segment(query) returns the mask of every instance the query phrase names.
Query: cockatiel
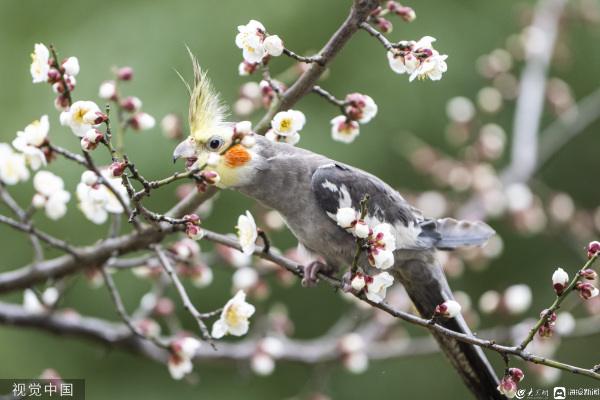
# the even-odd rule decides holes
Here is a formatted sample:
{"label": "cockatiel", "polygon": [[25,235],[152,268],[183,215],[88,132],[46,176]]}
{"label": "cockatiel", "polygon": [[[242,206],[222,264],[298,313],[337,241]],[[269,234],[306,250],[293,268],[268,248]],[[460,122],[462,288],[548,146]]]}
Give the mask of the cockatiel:
{"label": "cockatiel", "polygon": [[[217,167],[208,167],[220,175],[219,187],[238,191],[279,212],[301,245],[310,253],[321,258],[324,262],[314,262],[305,268],[305,279],[310,283],[316,283],[316,271],[334,274],[341,268],[347,268],[352,264],[356,249],[356,238],[337,224],[335,217],[338,208],[351,207],[360,213],[360,201],[368,194],[366,222],[371,226],[384,222],[390,224],[396,241],[393,267],[387,270],[403,284],[417,312],[424,318],[432,318],[436,306],[453,297],[443,271],[437,259],[436,249],[452,250],[459,247],[483,245],[495,231],[482,222],[472,223],[450,219],[434,220],[425,218],[420,211],[410,206],[399,193],[373,175],[304,149],[269,140],[256,134],[256,144],[249,149],[239,144],[226,151]],[[187,166],[204,164],[211,153],[219,153],[232,143],[234,124],[223,121],[226,110],[205,74],[201,70],[196,59],[192,56],[194,67],[194,89],[188,88],[191,98],[189,117],[191,135],[174,150],[174,161],[185,157]],[[477,399],[504,399],[497,389],[499,381],[480,348],[433,333],[440,347]],[[472,334],[461,315],[451,319],[441,318],[438,323],[454,331]],[[368,274],[376,273],[363,252],[359,264],[360,268]]]}

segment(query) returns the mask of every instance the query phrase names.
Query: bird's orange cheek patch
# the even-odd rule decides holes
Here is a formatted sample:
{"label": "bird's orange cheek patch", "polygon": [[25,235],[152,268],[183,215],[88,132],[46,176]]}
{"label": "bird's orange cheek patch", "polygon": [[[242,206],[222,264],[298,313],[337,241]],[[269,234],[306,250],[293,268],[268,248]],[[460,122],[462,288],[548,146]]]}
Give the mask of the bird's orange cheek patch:
{"label": "bird's orange cheek patch", "polygon": [[251,160],[251,156],[249,152],[242,146],[238,144],[234,146],[230,149],[224,154],[224,160],[226,165],[231,168],[235,168],[243,166]]}

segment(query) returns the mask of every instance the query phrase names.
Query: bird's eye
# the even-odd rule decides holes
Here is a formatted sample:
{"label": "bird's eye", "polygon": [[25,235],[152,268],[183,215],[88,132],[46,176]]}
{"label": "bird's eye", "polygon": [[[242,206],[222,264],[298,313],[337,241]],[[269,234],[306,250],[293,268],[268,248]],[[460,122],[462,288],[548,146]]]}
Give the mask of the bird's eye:
{"label": "bird's eye", "polygon": [[219,138],[211,138],[208,143],[208,145],[209,149],[213,151],[217,150],[223,146],[224,142],[224,140]]}

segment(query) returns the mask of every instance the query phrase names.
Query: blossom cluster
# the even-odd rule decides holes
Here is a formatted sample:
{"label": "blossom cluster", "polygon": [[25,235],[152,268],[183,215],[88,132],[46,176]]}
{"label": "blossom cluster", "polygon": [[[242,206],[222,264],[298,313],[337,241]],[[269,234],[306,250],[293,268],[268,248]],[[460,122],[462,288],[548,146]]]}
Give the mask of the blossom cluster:
{"label": "blossom cluster", "polygon": [[34,51],[31,55],[32,59],[30,70],[34,83],[46,82],[52,85],[53,91],[59,94],[54,104],[57,110],[65,110],[69,105],[70,92],[74,90],[76,85],[76,81],[75,76],[80,72],[80,66],[76,57],[71,57],[64,59],[60,65],[54,59],[50,57],[50,52],[44,44],[35,44]]}
{"label": "blossom cluster", "polygon": [[411,7],[407,7],[395,1],[388,1],[384,9],[381,5],[371,12],[369,22],[377,26],[380,31],[385,34],[390,33],[393,28],[392,23],[383,17],[389,14],[396,15],[406,22],[410,22],[417,18],[414,11]]}
{"label": "blossom cluster", "polygon": [[243,50],[243,56],[245,61],[240,65],[240,74],[243,71],[253,72],[253,65],[261,62],[265,56],[278,56],[282,54],[284,49],[283,41],[276,35],[268,35],[264,26],[258,21],[252,20],[246,25],[242,25],[238,26],[239,32],[235,40],[236,45]]}
{"label": "blossom cluster", "polygon": [[357,93],[353,93],[346,96],[344,111],[345,115],[338,116],[331,120],[332,127],[331,129],[332,139],[346,143],[351,143],[359,134],[359,123],[364,124],[369,122],[377,114],[378,108],[376,104],[370,96]]}
{"label": "blossom cluster", "polygon": [[[391,230],[391,225],[385,223],[379,224],[372,228],[361,218],[355,210],[349,207],[339,208],[336,214],[336,218],[338,225],[358,238],[363,239],[365,244],[368,260],[371,266],[381,269],[388,269],[394,265],[394,256],[393,251],[396,250],[396,240]],[[385,296],[385,289],[393,284],[393,278],[388,272],[382,272],[371,277],[362,274],[358,274],[353,278],[352,285],[356,290],[364,289],[369,300],[376,302],[381,302]]]}
{"label": "blossom cluster", "polygon": [[[91,222],[98,224],[102,224],[108,219],[108,213],[123,213],[123,208],[119,199],[124,202],[128,200],[126,188],[121,183],[121,179],[113,175],[110,169],[105,167],[100,170],[101,177],[98,177],[95,172],[87,170],[82,173],[81,180],[76,189],[76,195],[79,201],[78,207]],[[102,182],[107,183],[114,189],[116,193],[108,189]]]}
{"label": "blossom cluster", "polygon": [[514,398],[517,391],[517,387],[516,383],[520,382],[524,378],[524,374],[520,369],[516,368],[509,368],[498,386],[498,390],[508,398]]}
{"label": "blossom cluster", "polygon": [[388,51],[387,55],[390,66],[395,73],[402,74],[406,73],[410,74],[409,81],[413,81],[416,78],[423,79],[440,80],[442,77],[442,73],[446,72],[447,68],[446,61],[447,55],[440,55],[438,51],[433,48],[432,44],[436,39],[430,36],[426,36],[417,41],[403,41],[398,43],[395,50]]}

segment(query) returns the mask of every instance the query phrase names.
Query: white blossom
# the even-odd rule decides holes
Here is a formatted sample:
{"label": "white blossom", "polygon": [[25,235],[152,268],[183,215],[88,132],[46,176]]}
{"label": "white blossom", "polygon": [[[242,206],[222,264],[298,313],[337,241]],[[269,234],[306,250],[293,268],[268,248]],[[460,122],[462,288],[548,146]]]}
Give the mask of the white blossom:
{"label": "white blossom", "polygon": [[357,122],[349,119],[345,115],[340,115],[331,120],[332,127],[331,131],[333,139],[340,142],[349,143],[353,142],[355,138],[359,135],[359,126]]}
{"label": "white blossom", "polygon": [[[100,184],[89,186],[88,177],[91,175],[83,173],[82,180],[77,186],[76,193],[79,200],[79,208],[89,220],[97,224],[101,224],[105,222],[109,213],[122,213],[123,211],[121,204],[115,194],[108,190],[106,186]],[[112,177],[109,170],[106,169],[101,171],[102,177],[105,181],[109,182],[112,187],[116,190],[118,195],[127,202],[127,193],[125,188],[122,184],[120,178]]]}
{"label": "white blossom", "polygon": [[246,294],[240,289],[234,297],[227,302],[221,314],[220,319],[215,322],[212,328],[212,337],[218,339],[229,333],[235,336],[241,336],[247,333],[249,328],[249,323],[248,318],[253,315],[255,311],[255,307],[245,301]]}
{"label": "white blossom", "polygon": [[[66,203],[70,200],[71,196],[70,193],[64,190],[64,182],[60,177],[48,171],[38,171],[34,177],[33,182],[34,187],[38,194],[43,197],[43,207],[45,208],[46,215],[51,219],[56,220],[62,217],[66,214],[67,208]],[[37,203],[41,205],[42,201],[38,198]]]}
{"label": "white blossom", "polygon": [[453,318],[459,314],[461,310],[461,307],[459,303],[453,300],[447,300],[442,304],[436,307],[436,313],[446,318]]}
{"label": "white blossom", "polygon": [[238,26],[239,33],[238,34],[235,41],[237,46],[243,50],[243,56],[245,60],[251,63],[256,63],[261,62],[262,58],[267,54],[264,46],[265,28],[259,21],[252,20],[246,25],[242,25]]}
{"label": "white blossom", "polygon": [[432,80],[440,80],[442,77],[442,73],[447,71],[447,65],[445,61],[448,56],[446,55],[440,55],[436,50],[432,50],[433,54],[424,60],[414,71],[410,76],[409,81],[413,81],[417,77],[420,79],[428,78]]}
{"label": "white blossom", "polygon": [[65,73],[71,76],[75,76],[79,73],[80,69],[79,63],[77,57],[69,57],[62,62],[62,67]]}
{"label": "white blossom", "polygon": [[376,303],[380,303],[385,298],[386,294],[386,289],[392,285],[394,278],[387,272],[383,272],[373,276],[373,282],[367,284],[365,288],[365,293],[367,298],[371,301]]}
{"label": "white blossom", "polygon": [[304,114],[302,112],[293,110],[290,110],[277,113],[271,122],[272,128],[275,134],[282,136],[286,136],[291,135],[301,130],[304,125],[306,121]]}
{"label": "white blossom", "polygon": [[193,365],[190,359],[186,358],[179,357],[173,354],[168,361],[168,368],[171,375],[173,379],[177,380],[181,380],[186,374],[190,373],[193,369]]}
{"label": "white blossom", "polygon": [[193,337],[184,337],[174,340],[171,344],[171,346],[176,355],[182,358],[192,359],[196,354],[197,350],[201,347],[201,342]]}
{"label": "white blossom", "polygon": [[11,146],[6,143],[0,143],[0,181],[7,185],[13,185],[19,183],[17,182],[26,181],[29,177],[29,171],[26,166],[26,157],[22,154],[14,152]]}
{"label": "white blossom", "polygon": [[49,60],[49,51],[46,46],[40,43],[41,44],[35,44],[34,51],[31,55],[32,59],[32,63],[30,67],[30,71],[33,79],[33,83],[46,82],[48,78],[48,74],[50,69]]}
{"label": "white blossom", "polygon": [[40,171],[36,173],[33,179],[33,185],[35,190],[39,193],[47,197],[56,191],[64,189],[64,184],[63,179],[49,171]]}
{"label": "white blossom", "polygon": [[252,125],[250,121],[240,121],[242,122],[238,122],[235,126],[235,129],[236,133],[244,135],[248,135],[250,134],[252,129]]}
{"label": "white blossom", "polygon": [[264,41],[264,48],[267,53],[272,56],[279,56],[283,53],[284,47],[283,41],[276,35],[267,37]]}
{"label": "white blossom", "polygon": [[31,289],[25,289],[23,293],[24,298],[23,301],[23,308],[27,314],[40,314],[45,312],[46,308],[38,298],[34,291]]}
{"label": "white blossom", "polygon": [[30,124],[22,131],[17,132],[17,138],[20,138],[26,145],[38,147],[43,144],[48,135],[49,129],[49,123],[47,115],[43,115],[40,119],[35,121]]}
{"label": "white blossom", "polygon": [[351,228],[355,225],[358,218],[357,214],[355,210],[349,207],[342,207],[344,208],[339,208],[336,214],[336,218],[338,225],[345,229]]}
{"label": "white blossom", "polygon": [[103,99],[108,100],[114,100],[117,96],[117,87],[115,81],[104,81],[100,86],[98,96]]}
{"label": "white blossom", "polygon": [[61,125],[70,127],[75,135],[82,137],[93,127],[99,124],[91,124],[85,121],[84,118],[88,114],[88,121],[90,116],[96,116],[98,112],[101,114],[99,107],[94,102],[88,101],[77,101],[71,106],[69,110],[61,113],[60,118]]}
{"label": "white blossom", "polygon": [[132,128],[136,130],[147,130],[152,129],[155,125],[155,118],[148,114],[144,112],[137,112],[133,117],[131,121]]}
{"label": "white blossom", "polygon": [[250,360],[250,367],[254,373],[260,376],[266,376],[270,375],[274,372],[275,368],[275,360],[271,356],[263,352],[259,352],[254,354]]}
{"label": "white blossom", "polygon": [[300,136],[298,132],[294,132],[294,133],[290,135],[284,136],[284,139],[286,143],[292,145],[292,146],[298,143],[300,139]]}
{"label": "white blossom", "polygon": [[254,219],[250,212],[246,210],[246,215],[239,215],[238,222],[236,228],[238,229],[237,234],[238,234],[239,242],[242,247],[242,252],[247,255],[251,255],[254,251],[255,247],[255,242],[258,236],[257,229]]}
{"label": "white blossom", "polygon": [[233,288],[237,289],[248,290],[254,286],[259,281],[259,277],[258,273],[254,268],[250,267],[242,267],[235,271],[232,277]]}

